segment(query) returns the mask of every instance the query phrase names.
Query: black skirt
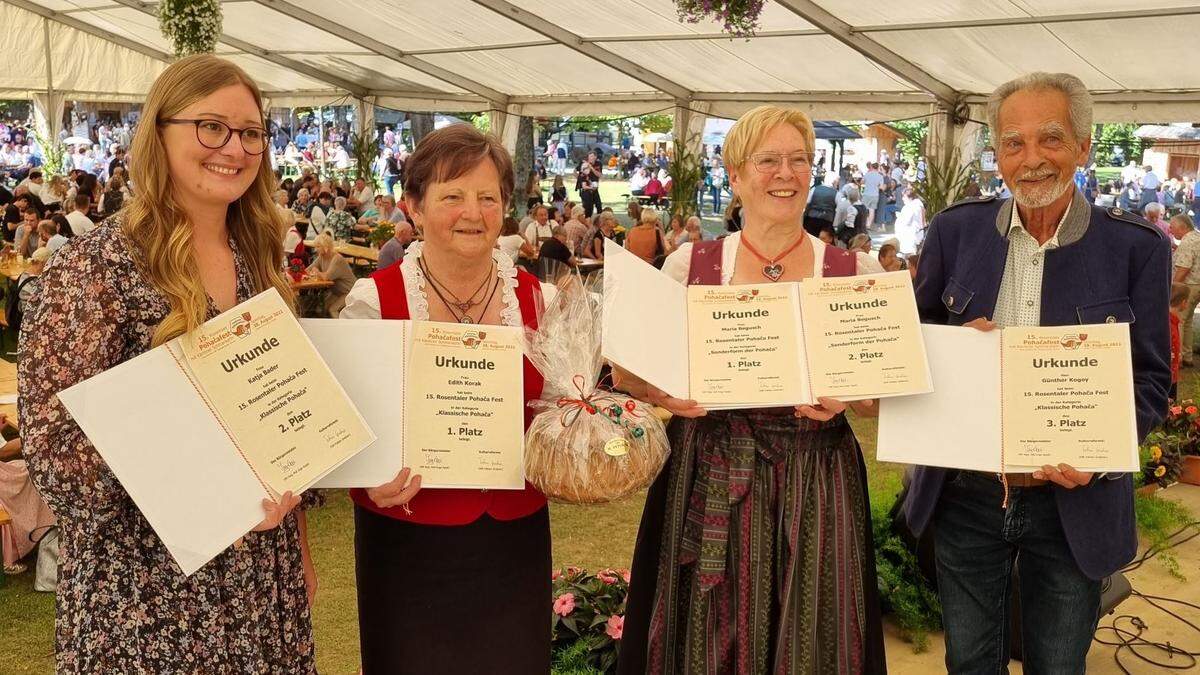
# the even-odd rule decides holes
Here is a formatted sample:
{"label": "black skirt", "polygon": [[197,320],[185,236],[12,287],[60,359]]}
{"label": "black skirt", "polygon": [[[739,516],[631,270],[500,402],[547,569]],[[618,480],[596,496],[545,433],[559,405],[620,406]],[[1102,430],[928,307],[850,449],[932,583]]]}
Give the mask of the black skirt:
{"label": "black skirt", "polygon": [[551,553],[548,508],[514,521],[498,521],[487,515],[465,526],[420,525],[392,519],[355,506],[355,544],[361,654],[364,675],[459,674],[535,675],[549,672],[551,659]]}

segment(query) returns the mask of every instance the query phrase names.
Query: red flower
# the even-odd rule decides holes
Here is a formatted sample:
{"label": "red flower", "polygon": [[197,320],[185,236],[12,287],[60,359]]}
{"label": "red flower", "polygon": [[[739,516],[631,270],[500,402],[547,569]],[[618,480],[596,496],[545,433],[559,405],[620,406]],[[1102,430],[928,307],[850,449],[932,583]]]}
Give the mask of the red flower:
{"label": "red flower", "polygon": [[1183,410],[1181,406],[1172,406],[1170,409],[1170,414],[1173,416],[1177,416],[1181,415]]}

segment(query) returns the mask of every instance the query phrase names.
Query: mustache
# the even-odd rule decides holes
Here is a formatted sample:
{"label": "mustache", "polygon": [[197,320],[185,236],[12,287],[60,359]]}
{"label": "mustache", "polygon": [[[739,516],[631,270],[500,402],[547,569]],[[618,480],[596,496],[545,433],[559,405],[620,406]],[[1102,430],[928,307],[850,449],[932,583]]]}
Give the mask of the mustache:
{"label": "mustache", "polygon": [[1036,170],[1034,171],[1028,171],[1016,177],[1018,181],[1032,180],[1041,180],[1047,178],[1056,176],[1058,172],[1043,170]]}

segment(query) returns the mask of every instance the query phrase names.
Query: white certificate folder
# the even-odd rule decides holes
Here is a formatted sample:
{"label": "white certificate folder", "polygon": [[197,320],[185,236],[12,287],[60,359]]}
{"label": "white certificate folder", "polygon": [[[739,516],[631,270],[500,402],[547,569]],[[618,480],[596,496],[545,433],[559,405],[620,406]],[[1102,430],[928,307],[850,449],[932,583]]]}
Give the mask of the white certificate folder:
{"label": "white certificate folder", "polygon": [[[263,500],[275,497],[254,470],[210,401],[184,363],[172,351],[175,341],[151,350],[58,393],[58,397],[128,493],[185,574],[189,576],[261,523],[264,517]],[[295,492],[300,494],[345,459],[339,459]],[[346,395],[337,389],[326,394],[330,397]],[[360,451],[364,445],[355,445],[347,454]],[[323,365],[319,359],[310,363],[314,367]]]}
{"label": "white certificate folder", "polygon": [[[1003,330],[985,332],[970,328],[927,324],[922,326],[934,387],[934,392],[906,397],[880,400],[877,460],[883,461],[997,473],[1002,472],[1032,473],[1042,466],[1005,462],[1004,443],[1003,371],[1001,354]],[[1117,450],[1111,453],[1110,461],[1092,466],[1074,466],[1079,470],[1099,472],[1130,472],[1139,470],[1135,412],[1131,407],[1127,410],[1112,410],[1108,413],[1121,423],[1114,425],[1118,436],[1110,439]],[[1131,373],[1127,387],[1133,389]]]}

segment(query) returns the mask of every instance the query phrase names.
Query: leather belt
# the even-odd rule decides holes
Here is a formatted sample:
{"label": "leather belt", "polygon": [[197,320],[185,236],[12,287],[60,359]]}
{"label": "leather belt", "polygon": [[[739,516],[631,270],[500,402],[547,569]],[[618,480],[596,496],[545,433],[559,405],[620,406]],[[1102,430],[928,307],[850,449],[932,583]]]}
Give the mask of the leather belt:
{"label": "leather belt", "polygon": [[[1033,488],[1046,486],[1050,484],[1049,480],[1033,478],[1032,473],[1008,473],[1004,475],[1007,479],[1007,483],[1010,488]],[[978,472],[977,470],[976,474],[997,482],[1001,481],[1000,474],[988,472]]]}

